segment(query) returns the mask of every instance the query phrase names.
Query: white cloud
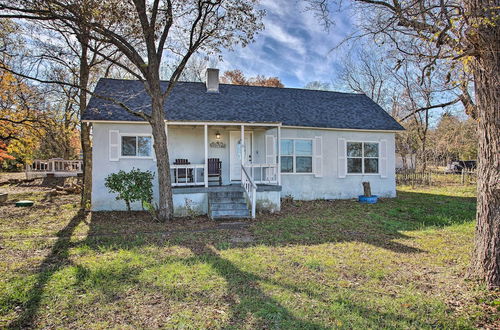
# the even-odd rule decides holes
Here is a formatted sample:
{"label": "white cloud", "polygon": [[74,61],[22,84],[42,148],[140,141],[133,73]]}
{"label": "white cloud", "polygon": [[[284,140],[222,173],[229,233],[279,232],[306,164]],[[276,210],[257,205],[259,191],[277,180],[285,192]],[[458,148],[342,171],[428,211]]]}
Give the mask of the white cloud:
{"label": "white cloud", "polygon": [[294,50],[302,55],[305,55],[306,50],[304,47],[304,40],[298,37],[291,34],[287,31],[279,23],[285,23],[285,27],[287,22],[274,22],[266,19],[265,24],[266,29],[261,35],[270,38]]}
{"label": "white cloud", "polygon": [[277,76],[289,87],[303,87],[308,81],[319,80],[330,82],[338,65],[337,61],[339,54],[330,50],[344,39],[352,29],[352,18],[345,15],[351,15],[349,11],[342,16],[336,17],[336,25],[326,32],[311,12],[304,11],[302,1],[278,0],[262,0],[262,7],[268,12],[264,20],[265,28],[256,38],[254,43],[244,48],[237,49],[233,52],[223,52],[224,60],[219,67],[223,70],[239,69],[249,76],[260,74],[268,76]]}

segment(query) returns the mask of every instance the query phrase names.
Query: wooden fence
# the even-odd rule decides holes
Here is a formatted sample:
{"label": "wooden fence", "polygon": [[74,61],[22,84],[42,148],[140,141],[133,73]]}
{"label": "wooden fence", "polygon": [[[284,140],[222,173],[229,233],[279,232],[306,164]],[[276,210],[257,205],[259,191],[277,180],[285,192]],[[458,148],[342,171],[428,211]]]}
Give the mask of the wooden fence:
{"label": "wooden fence", "polygon": [[444,172],[432,171],[410,171],[400,171],[396,173],[396,183],[399,185],[409,185],[413,186],[418,185],[463,185],[476,184],[477,179],[477,175],[476,171],[464,170],[460,173],[446,174]]}

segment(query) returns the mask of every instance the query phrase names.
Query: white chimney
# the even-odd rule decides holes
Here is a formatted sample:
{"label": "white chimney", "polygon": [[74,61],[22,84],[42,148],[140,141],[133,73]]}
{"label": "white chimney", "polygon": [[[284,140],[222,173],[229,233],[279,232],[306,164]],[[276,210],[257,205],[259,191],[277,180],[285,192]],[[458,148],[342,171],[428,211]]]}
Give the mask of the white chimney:
{"label": "white chimney", "polygon": [[211,68],[207,68],[206,73],[206,82],[207,92],[210,93],[218,93],[219,91],[219,69]]}

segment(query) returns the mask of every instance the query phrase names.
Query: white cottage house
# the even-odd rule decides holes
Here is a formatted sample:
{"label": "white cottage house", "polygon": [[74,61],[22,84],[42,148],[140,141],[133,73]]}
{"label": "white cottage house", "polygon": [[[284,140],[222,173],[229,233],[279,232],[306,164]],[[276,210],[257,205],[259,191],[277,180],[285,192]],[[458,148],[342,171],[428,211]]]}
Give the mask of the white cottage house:
{"label": "white cottage house", "polygon": [[[165,114],[174,198],[175,214],[181,216],[191,212],[209,214],[213,217],[235,217],[252,216],[259,210],[272,212],[280,210],[280,198],[288,196],[298,200],[331,199],[344,199],[356,197],[362,193],[362,181],[370,181],[373,194],[383,197],[395,197],[395,133],[403,129],[396,121],[366,95],[290,88],[276,88],[219,84],[218,69],[207,69],[207,83],[178,82],[165,105]],[[152,147],[153,141],[149,124],[114,103],[92,96],[83,121],[92,123],[93,155],[92,210],[124,210],[126,206],[105,188],[104,180],[110,173],[135,168],[156,172],[156,156]],[[142,82],[132,80],[100,79],[94,93],[118,100],[134,110],[149,111],[149,100]],[[155,198],[158,198],[158,188],[155,182]],[[138,203],[132,206],[137,209],[142,208]]]}

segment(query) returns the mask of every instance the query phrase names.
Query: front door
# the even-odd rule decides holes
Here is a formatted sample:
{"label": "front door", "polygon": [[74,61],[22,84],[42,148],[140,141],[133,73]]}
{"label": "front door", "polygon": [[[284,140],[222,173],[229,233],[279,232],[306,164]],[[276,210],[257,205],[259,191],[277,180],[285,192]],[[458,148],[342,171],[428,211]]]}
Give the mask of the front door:
{"label": "front door", "polygon": [[245,148],[241,148],[241,131],[231,131],[230,134],[230,181],[241,181],[241,160],[240,156],[243,151],[244,155],[244,159],[245,163],[252,163],[252,133],[250,132],[244,133],[245,144]]}

